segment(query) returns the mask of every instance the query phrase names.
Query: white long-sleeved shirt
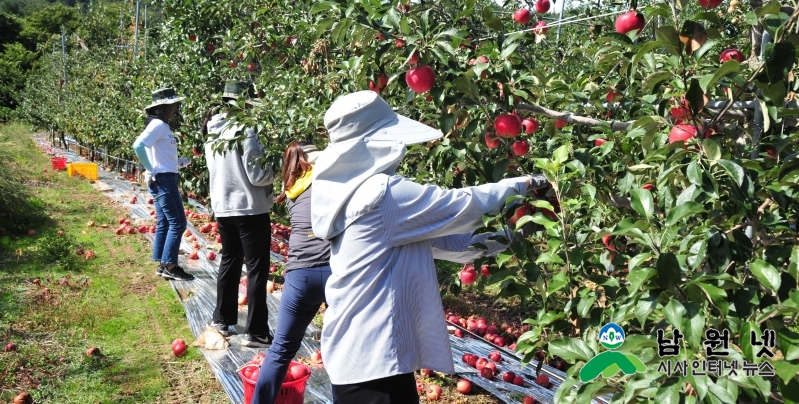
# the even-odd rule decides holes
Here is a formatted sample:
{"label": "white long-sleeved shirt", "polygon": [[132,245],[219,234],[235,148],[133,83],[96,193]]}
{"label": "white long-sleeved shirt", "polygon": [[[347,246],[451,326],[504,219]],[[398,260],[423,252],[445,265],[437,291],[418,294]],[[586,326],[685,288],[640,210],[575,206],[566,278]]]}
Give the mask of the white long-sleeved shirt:
{"label": "white long-sleeved shirt", "polygon": [[[478,257],[496,254],[507,247],[487,240],[490,235],[470,236],[481,225],[483,214],[498,213],[508,197],[526,193],[526,178],[516,178],[470,188],[446,190],[433,186],[423,186],[401,177],[378,174],[363,183],[344,206],[343,214],[356,219],[341,233],[331,240],[331,274],[326,287],[326,298],[329,306],[325,314],[322,338],[322,350],[326,368],[332,383],[337,385],[359,383],[427,368],[451,374],[455,373],[433,259],[440,259],[470,263]],[[471,247],[476,241],[487,245],[488,250]]]}

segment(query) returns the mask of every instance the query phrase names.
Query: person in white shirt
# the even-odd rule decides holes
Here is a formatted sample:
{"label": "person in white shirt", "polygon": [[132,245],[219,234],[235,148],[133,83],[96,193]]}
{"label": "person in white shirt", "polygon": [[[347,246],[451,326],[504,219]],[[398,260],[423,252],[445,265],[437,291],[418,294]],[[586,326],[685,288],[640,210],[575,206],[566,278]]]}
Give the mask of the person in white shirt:
{"label": "person in white shirt", "polygon": [[176,118],[180,103],[186,97],[177,97],[173,88],[162,88],[152,93],[153,103],[144,108],[147,114],[145,121],[146,128],[133,143],[133,148],[139,160],[146,170],[145,177],[149,192],[153,196],[157,219],[152,258],[159,263],[156,274],[166,279],[192,281],[194,277],[177,264],[182,234],[186,228],[187,223],[182,200],[178,187],[178,168],[189,164],[189,159],[179,158],[176,139],[168,123]]}
{"label": "person in white shirt", "polygon": [[[422,185],[394,174],[406,152],[406,146],[435,140],[444,136],[440,131],[398,114],[374,91],[362,91],[339,97],[325,114],[324,121],[330,141],[317,160],[313,171],[312,226],[315,236],[331,240],[331,274],[326,285],[325,294],[329,306],[325,313],[322,334],[322,355],[331,381],[336,404],[369,404],[418,403],[413,372],[424,367],[453,375],[454,365],[433,259],[443,259],[464,263],[505,250],[507,246],[487,239],[495,234],[471,235],[479,227],[485,214],[498,214],[508,198],[548,186],[546,179],[541,175],[506,179],[496,183],[460,189],[447,190],[436,186]],[[475,243],[482,243],[487,249],[475,247]]]}

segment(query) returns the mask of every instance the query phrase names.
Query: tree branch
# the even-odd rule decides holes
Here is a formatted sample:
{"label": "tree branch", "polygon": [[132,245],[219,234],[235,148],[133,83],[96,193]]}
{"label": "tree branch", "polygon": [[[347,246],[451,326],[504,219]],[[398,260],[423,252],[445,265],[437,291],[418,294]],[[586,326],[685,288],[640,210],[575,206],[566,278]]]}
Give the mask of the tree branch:
{"label": "tree branch", "polygon": [[534,104],[517,104],[516,108],[525,111],[554,118],[560,119],[572,124],[579,124],[592,127],[605,126],[609,126],[614,131],[625,131],[634,121],[619,122],[611,121],[611,122],[575,115],[569,112],[559,112]]}

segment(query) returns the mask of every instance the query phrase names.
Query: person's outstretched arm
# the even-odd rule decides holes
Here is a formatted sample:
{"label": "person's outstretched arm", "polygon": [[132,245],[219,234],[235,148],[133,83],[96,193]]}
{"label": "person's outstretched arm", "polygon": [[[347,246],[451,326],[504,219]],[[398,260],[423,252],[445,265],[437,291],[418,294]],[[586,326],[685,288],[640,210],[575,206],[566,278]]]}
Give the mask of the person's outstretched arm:
{"label": "person's outstretched arm", "polygon": [[436,186],[425,186],[403,178],[395,176],[390,178],[385,197],[380,205],[387,236],[392,246],[396,246],[453,235],[469,234],[481,225],[483,214],[497,214],[504,205],[508,197],[526,194],[529,177],[521,177],[503,180],[495,183],[460,189],[446,190]]}

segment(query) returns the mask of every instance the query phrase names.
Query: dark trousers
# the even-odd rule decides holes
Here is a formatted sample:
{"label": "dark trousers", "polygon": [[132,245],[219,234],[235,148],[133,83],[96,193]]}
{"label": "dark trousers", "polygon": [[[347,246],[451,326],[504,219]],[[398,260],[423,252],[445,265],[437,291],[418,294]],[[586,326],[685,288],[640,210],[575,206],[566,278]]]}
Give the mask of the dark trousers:
{"label": "dark trousers", "polygon": [[413,373],[408,373],[350,385],[333,385],[334,404],[414,404],[419,403],[419,398]]}
{"label": "dark trousers", "polygon": [[214,322],[230,325],[238,324],[238,290],[242,271],[243,259],[247,261],[247,288],[248,310],[245,332],[251,335],[268,339],[269,335],[268,315],[266,286],[269,274],[271,233],[270,216],[266,214],[217,218],[222,244],[221,259],[217,283],[217,302],[213,317]]}
{"label": "dark trousers", "polygon": [[325,300],[325,285],[331,273],[330,266],[289,270],[285,275],[285,281],[278,314],[274,339],[262,364],[251,404],[273,404],[277,396],[290,363],[299,349],[306,330],[318,311],[320,306]]}

